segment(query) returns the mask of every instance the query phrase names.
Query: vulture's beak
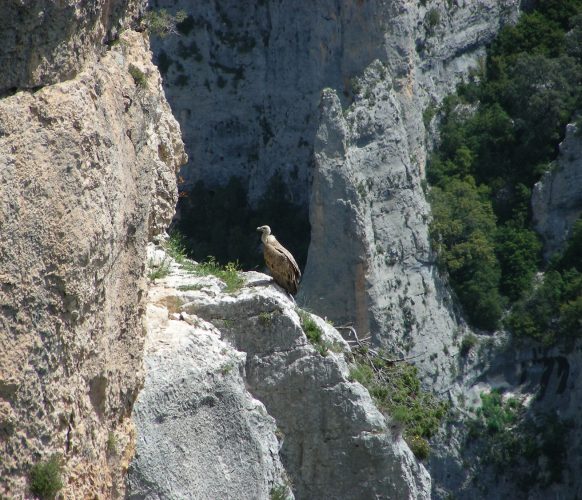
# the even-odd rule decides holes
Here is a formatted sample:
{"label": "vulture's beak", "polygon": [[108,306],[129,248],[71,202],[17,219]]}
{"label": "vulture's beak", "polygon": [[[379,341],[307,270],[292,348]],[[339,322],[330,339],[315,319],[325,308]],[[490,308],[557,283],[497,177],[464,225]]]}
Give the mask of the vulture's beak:
{"label": "vulture's beak", "polygon": [[262,231],[261,227],[257,227],[256,230],[257,232],[261,232]]}

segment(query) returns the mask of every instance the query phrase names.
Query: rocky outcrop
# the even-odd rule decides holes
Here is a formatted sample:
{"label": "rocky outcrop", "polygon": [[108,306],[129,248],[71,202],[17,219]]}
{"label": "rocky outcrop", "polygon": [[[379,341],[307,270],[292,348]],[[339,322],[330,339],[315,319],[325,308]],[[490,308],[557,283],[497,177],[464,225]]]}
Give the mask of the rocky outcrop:
{"label": "rocky outcrop", "polygon": [[[220,281],[212,277],[197,278],[172,265],[170,274],[151,289],[146,366],[146,384],[135,406],[135,415],[138,438],[136,457],[129,475],[130,498],[182,497],[184,491],[195,497],[246,498],[268,498],[283,485],[279,454],[297,498],[430,498],[430,479],[424,467],[418,463],[401,437],[391,432],[389,424],[374,406],[368,393],[360,384],[349,381],[349,371],[344,356],[350,349],[338,332],[318,317],[311,316],[323,333],[323,340],[329,348],[328,356],[322,356],[306,339],[294,302],[266,276],[254,272],[244,274],[246,283],[241,290],[228,295]],[[216,480],[225,470],[230,481]]]}
{"label": "rocky outcrop", "polygon": [[534,227],[544,240],[544,256],[548,259],[558,251],[562,250],[566,241],[570,235],[574,224],[582,212],[582,193],[580,189],[582,182],[582,139],[575,124],[569,124],[566,128],[566,137],[559,147],[559,154],[550,171],[546,172],[538,183],[534,186],[531,203]]}
{"label": "rocky outcrop", "polygon": [[107,48],[105,42],[115,40],[120,34],[145,6],[143,0],[65,0],[61,1],[41,0],[32,0],[24,2],[20,0],[4,0],[3,5],[3,15],[0,21],[0,58],[3,68],[0,78],[0,95],[20,89],[32,89],[73,78],[86,64],[95,62]]}
{"label": "rocky outcrop", "polygon": [[[64,461],[63,494],[70,498],[111,498],[123,494],[123,475],[133,450],[133,436],[130,418],[133,403],[142,384],[143,314],[145,307],[145,242],[165,228],[172,217],[177,196],[174,172],[186,160],[178,126],[163,96],[159,74],[152,62],[145,35],[126,30],[115,47],[71,79],[33,91],[20,91],[0,101],[0,457],[0,495],[15,498],[28,496],[27,476],[31,466],[58,452]],[[101,23],[111,12],[94,7]],[[56,68],[51,79],[65,77]],[[56,13],[52,2],[44,13]],[[74,2],[59,2],[71,10]]]}
{"label": "rocky outcrop", "polygon": [[312,230],[309,258],[299,300],[323,316],[354,323],[363,334],[369,331],[379,343],[416,358],[421,365],[424,378],[442,388],[450,381],[451,362],[443,351],[452,344],[459,327],[437,276],[428,241],[429,210],[421,185],[426,157],[424,118],[430,118],[430,110],[475,66],[501,25],[516,18],[519,0],[412,2],[401,0],[360,2],[331,0],[314,3],[280,2],[258,2],[251,7],[233,1],[194,5],[185,1],[158,0],[155,5],[188,12],[189,18],[179,26],[183,37],[155,42],[155,50],[171,104],[183,126],[191,163],[182,171],[187,183],[223,184],[234,175],[246,182],[251,203],[260,199],[274,174],[282,175],[293,201],[309,207]]}
{"label": "rocky outcrop", "polygon": [[[174,267],[174,275],[150,287],[147,311],[147,332],[145,354],[146,381],[133,409],[137,430],[136,454],[128,476],[128,498],[269,498],[270,491],[286,487],[284,472],[279,459],[279,447],[274,419],[268,415],[264,405],[248,394],[243,380],[245,356],[221,339],[220,331],[201,319],[176,313],[183,296],[173,287],[191,285],[188,274]],[[206,279],[206,285],[217,291],[218,287]]]}

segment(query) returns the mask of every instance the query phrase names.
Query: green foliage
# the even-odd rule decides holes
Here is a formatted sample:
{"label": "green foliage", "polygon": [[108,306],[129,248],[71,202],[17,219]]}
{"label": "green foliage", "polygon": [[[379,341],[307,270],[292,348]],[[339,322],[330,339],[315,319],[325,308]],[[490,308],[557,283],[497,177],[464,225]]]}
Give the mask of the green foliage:
{"label": "green foliage", "polygon": [[[226,286],[225,291],[228,293],[232,293],[242,288],[245,282],[244,278],[240,273],[241,270],[238,262],[228,262],[224,266],[220,265],[213,256],[208,256],[206,260],[197,264],[189,260],[187,244],[185,237],[176,229],[172,231],[169,239],[165,242],[164,246],[167,253],[188,272],[197,276],[205,276],[212,275],[224,282]],[[179,288],[182,290],[199,289],[199,285],[186,285]]]}
{"label": "green foliage", "polygon": [[297,312],[300,318],[301,326],[307,338],[321,356],[327,356],[332,344],[323,338],[323,332],[316,322],[311,318],[310,314],[297,308]]}
{"label": "green foliage", "polygon": [[528,229],[504,225],[498,228],[495,234],[495,252],[501,268],[502,274],[500,285],[500,291],[510,299],[514,301],[520,298],[524,290],[528,289],[537,270],[542,246],[535,232]]}
{"label": "green foliage", "polygon": [[141,70],[136,66],[134,64],[130,64],[128,70],[130,74],[134,80],[135,85],[142,88],[147,86],[147,75]]}
{"label": "green foliage", "polygon": [[430,445],[428,441],[424,438],[417,435],[413,435],[407,439],[407,443],[414,454],[419,460],[425,460],[429,457],[430,453]]}
{"label": "green foliage", "polygon": [[[492,329],[497,327],[503,308],[517,302],[519,313],[507,322],[523,336],[528,331],[537,338],[555,338],[554,334],[541,334],[552,321],[551,314],[564,314],[562,324],[574,326],[577,309],[576,297],[568,296],[569,306],[564,308],[564,296],[549,300],[531,294],[531,284],[540,265],[541,243],[529,226],[531,219],[529,205],[532,187],[548,163],[554,159],[567,122],[582,104],[582,50],[577,42],[582,40],[582,0],[541,0],[534,11],[524,14],[516,25],[505,27],[490,48],[484,69],[474,81],[461,85],[457,95],[446,99],[441,110],[441,144],[430,160],[426,176],[433,187],[430,195],[434,216],[431,232],[442,268],[449,274],[450,281],[471,323],[479,328]],[[525,296],[542,306],[541,312],[526,311]],[[564,262],[577,258],[574,250]]]}
{"label": "green foliage", "polygon": [[165,258],[159,263],[155,263],[152,261],[150,261],[149,266],[150,270],[148,274],[148,278],[152,281],[157,281],[155,280],[161,279],[167,276],[170,272],[170,261]]}
{"label": "green foliage", "polygon": [[36,464],[31,468],[29,476],[30,492],[38,498],[45,500],[54,499],[56,495],[63,486],[61,477],[62,471],[61,459],[61,454],[54,454],[47,460]]}
{"label": "green foliage", "polygon": [[259,314],[258,319],[259,319],[259,323],[265,326],[267,326],[271,325],[273,313],[271,312],[264,311]]}
{"label": "green foliage", "polygon": [[163,38],[168,35],[178,33],[177,26],[179,23],[181,29],[185,28],[183,23],[187,22],[187,15],[184,11],[180,11],[173,15],[169,13],[164,9],[158,10],[150,10],[145,13],[142,20],[142,24],[149,33],[157,36]]}
{"label": "green foliage", "polygon": [[403,435],[412,450],[419,459],[426,459],[429,454],[429,445],[427,439],[433,436],[448,411],[449,407],[447,403],[439,400],[432,394],[422,389],[420,383],[417,372],[417,368],[410,364],[399,362],[390,362],[382,356],[374,355],[363,347],[353,351],[354,361],[350,368],[350,380],[359,382],[367,388],[380,410],[391,416],[395,420],[402,424],[404,430]]}
{"label": "green foliage", "polygon": [[117,453],[117,439],[114,432],[113,431],[109,431],[107,440],[106,445],[107,449],[107,453],[110,455],[116,455]]}
{"label": "green foliage", "polygon": [[431,234],[439,255],[439,261],[441,268],[447,271],[453,288],[464,307],[471,323],[480,328],[495,329],[501,316],[503,302],[499,290],[501,275],[499,263],[496,257],[493,236],[495,232],[495,219],[490,202],[487,198],[488,190],[483,187],[478,188],[471,176],[463,180],[453,178],[442,187],[434,186],[430,193],[433,215],[431,226]]}
{"label": "green foliage", "polygon": [[526,409],[520,401],[514,397],[504,398],[500,391],[494,389],[490,394],[481,393],[482,404],[474,419],[469,421],[469,440],[479,449],[478,454],[485,464],[491,465],[499,475],[511,474],[512,480],[526,491],[535,484],[544,488],[552,484],[561,482],[563,472],[568,468],[567,459],[567,442],[571,426],[569,422],[561,420],[556,414],[548,413],[538,414]]}
{"label": "green foliage", "polygon": [[199,260],[213,254],[218,262],[223,263],[237,260],[245,270],[264,266],[264,261],[260,247],[260,238],[255,228],[268,223],[277,238],[294,256],[302,270],[306,261],[310,235],[309,220],[307,210],[292,201],[282,178],[276,175],[271,180],[263,198],[253,207],[248,203],[245,184],[238,178],[234,177],[223,187],[207,187],[201,182],[197,183],[186,198],[182,198],[180,203],[181,217],[176,227],[185,237],[184,244],[194,259]]}
{"label": "green foliage", "polygon": [[475,335],[471,333],[462,338],[460,349],[460,353],[462,356],[466,356],[474,346],[478,343],[478,339]]}
{"label": "green foliage", "polygon": [[435,8],[431,8],[427,13],[426,18],[426,22],[429,32],[431,32],[440,24],[441,20],[440,12]]}
{"label": "green foliage", "polygon": [[288,485],[284,484],[280,485],[278,485],[273,487],[270,492],[270,500],[287,500],[290,498]]}
{"label": "green foliage", "polygon": [[240,268],[238,263],[229,262],[225,266],[221,266],[214,257],[209,256],[206,261],[200,263],[193,268],[193,273],[200,276],[204,276],[211,275],[215,276],[225,283],[226,286],[225,291],[228,293],[232,293],[240,289],[244,284],[244,279],[240,274]]}

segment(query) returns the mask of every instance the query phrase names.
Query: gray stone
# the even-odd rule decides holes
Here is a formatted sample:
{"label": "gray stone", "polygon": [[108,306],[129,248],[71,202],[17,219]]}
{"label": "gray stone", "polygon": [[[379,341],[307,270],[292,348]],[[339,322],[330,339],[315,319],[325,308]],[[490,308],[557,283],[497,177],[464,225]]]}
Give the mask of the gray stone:
{"label": "gray stone", "polygon": [[146,381],[134,407],[133,416],[137,430],[136,453],[128,474],[128,499],[238,499],[243,498],[268,499],[272,489],[284,482],[284,472],[279,459],[275,422],[267,413],[264,406],[247,392],[243,379],[245,356],[220,339],[220,333],[210,324],[195,317],[171,317],[169,309],[175,296],[166,281],[164,286],[151,288],[147,314],[148,334],[145,353]]}
{"label": "gray stone", "polygon": [[[207,290],[208,278],[190,277],[173,264],[171,275],[161,280],[150,296],[151,307],[165,303],[165,324],[183,324],[180,342],[173,340],[169,327],[159,329],[149,320],[146,385],[135,408],[138,447],[129,482],[130,497],[151,499],[163,494],[176,498],[189,487],[193,498],[219,498],[206,495],[212,491],[221,492],[230,499],[228,485],[207,485],[200,476],[190,472],[212,467],[207,461],[229,462],[230,452],[217,446],[216,426],[200,424],[209,410],[200,406],[199,401],[214,393],[245,395],[245,386],[263,405],[276,422],[282,461],[298,498],[335,498],[340,499],[383,498],[421,499],[430,497],[430,478],[398,433],[391,430],[390,423],[375,407],[368,393],[360,384],[349,381],[349,369],[344,356],[350,348],[338,332],[321,318],[310,316],[322,330],[322,340],[330,347],[327,356],[322,356],[305,337],[295,303],[270,278],[259,273],[245,273],[246,285],[234,294],[216,293],[214,283]],[[254,417],[252,425],[241,425],[240,420],[248,421],[244,413],[228,420],[229,409],[217,404],[211,409],[224,435],[236,435],[239,442],[252,443],[265,454],[252,471],[245,467],[230,471],[233,478],[248,477],[245,492],[253,491],[257,494],[238,498],[268,498],[258,486],[266,484],[262,478],[270,477],[269,484],[285,484],[273,448],[273,428]],[[181,460],[185,464],[180,470],[179,489],[170,490],[167,484],[168,469]],[[245,361],[226,377],[218,373],[228,357]],[[168,320],[168,304],[182,321]],[[183,418],[169,419],[164,416],[179,413]],[[238,408],[237,399],[232,396],[231,407]],[[158,415],[164,415],[163,423],[155,423]],[[198,460],[197,465],[190,465],[190,458]],[[202,329],[209,331],[201,341]]]}
{"label": "gray stone", "polygon": [[582,139],[575,124],[569,124],[566,128],[566,137],[559,147],[559,154],[551,168],[534,187],[531,201],[534,227],[544,240],[544,255],[547,260],[557,252],[563,249],[565,243],[570,235],[574,224],[582,212],[582,157]]}

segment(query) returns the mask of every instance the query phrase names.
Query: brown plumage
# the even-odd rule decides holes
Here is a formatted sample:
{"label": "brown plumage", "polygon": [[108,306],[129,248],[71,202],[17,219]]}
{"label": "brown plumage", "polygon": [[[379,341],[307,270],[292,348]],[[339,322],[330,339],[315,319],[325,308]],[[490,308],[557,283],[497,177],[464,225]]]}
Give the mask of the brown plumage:
{"label": "brown plumage", "polygon": [[301,273],[297,264],[291,253],[281,245],[273,235],[271,235],[271,230],[269,226],[265,225],[256,229],[262,233],[261,238],[263,245],[264,258],[267,266],[275,282],[283,288],[289,293],[293,295],[297,293],[298,284],[301,276]]}

